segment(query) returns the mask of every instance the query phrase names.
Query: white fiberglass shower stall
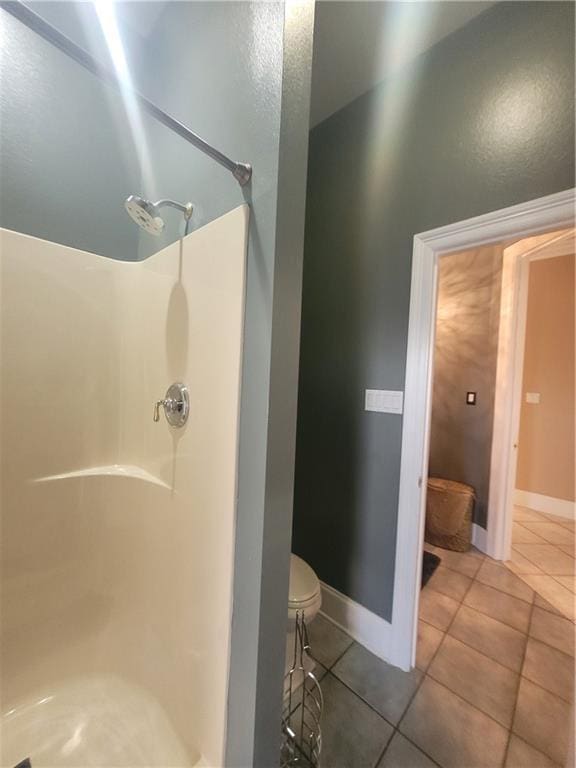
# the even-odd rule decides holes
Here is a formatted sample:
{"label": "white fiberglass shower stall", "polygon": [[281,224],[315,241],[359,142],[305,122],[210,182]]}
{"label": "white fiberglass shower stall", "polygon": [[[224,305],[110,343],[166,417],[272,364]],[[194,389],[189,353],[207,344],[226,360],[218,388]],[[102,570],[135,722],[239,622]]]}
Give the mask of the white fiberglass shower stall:
{"label": "white fiberglass shower stall", "polygon": [[[1,10],[3,42],[4,173],[20,180],[21,190],[14,183],[0,235],[1,323],[1,513],[0,766],[44,768],[60,766],[216,766],[224,764],[227,690],[230,649],[240,386],[249,208],[243,203],[183,237],[183,223],[176,213],[165,214],[173,229],[153,250],[153,237],[139,230],[122,209],[126,192],[139,192],[135,173],[112,194],[114,185],[131,162],[116,163],[105,137],[123,115],[115,90],[105,85],[109,120],[90,127],[77,140],[85,155],[63,150],[70,165],[104,165],[110,184],[106,201],[119,215],[109,220],[89,177],[76,193],[93,197],[81,222],[70,220],[55,231],[67,214],[34,207],[29,168],[15,154],[23,141],[27,152],[35,151],[24,124],[17,139],[10,140],[14,111],[39,97],[40,85],[57,101],[66,98],[65,84],[50,67],[73,67],[66,76],[78,83],[73,108],[80,110],[105,87],[96,78],[8,12]],[[171,426],[156,404],[174,382],[186,386],[190,413],[183,427]],[[159,130],[148,115],[140,114],[143,136]],[[55,166],[48,170],[54,195],[63,194]],[[56,123],[45,130],[65,130]]]}

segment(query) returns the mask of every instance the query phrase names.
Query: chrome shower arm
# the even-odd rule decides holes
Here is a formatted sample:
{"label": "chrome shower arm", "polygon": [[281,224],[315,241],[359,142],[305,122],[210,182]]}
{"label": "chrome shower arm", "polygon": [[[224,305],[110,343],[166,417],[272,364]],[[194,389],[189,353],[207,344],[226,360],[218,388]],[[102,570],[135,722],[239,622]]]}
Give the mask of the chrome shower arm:
{"label": "chrome shower arm", "polygon": [[164,207],[171,207],[176,209],[184,213],[185,219],[189,219],[192,215],[193,211],[193,207],[192,203],[182,204],[176,201],[169,199],[162,199],[153,203],[153,206],[157,209]]}

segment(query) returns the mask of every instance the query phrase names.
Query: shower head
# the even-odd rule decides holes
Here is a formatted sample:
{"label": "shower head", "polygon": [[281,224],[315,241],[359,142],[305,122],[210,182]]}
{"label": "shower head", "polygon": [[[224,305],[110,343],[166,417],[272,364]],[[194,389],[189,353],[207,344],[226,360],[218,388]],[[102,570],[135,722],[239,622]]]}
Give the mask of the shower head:
{"label": "shower head", "polygon": [[127,212],[133,220],[145,231],[150,234],[157,236],[161,234],[164,228],[164,221],[158,214],[159,209],[166,206],[172,207],[183,212],[186,223],[186,235],[188,228],[188,224],[193,211],[192,203],[183,204],[172,200],[165,199],[153,202],[136,195],[130,195],[126,200],[124,205]]}
{"label": "shower head", "polygon": [[132,195],[125,200],[125,209],[132,219],[143,229],[150,234],[156,235],[160,235],[164,228],[164,221],[157,213],[156,207],[153,203],[138,196]]}

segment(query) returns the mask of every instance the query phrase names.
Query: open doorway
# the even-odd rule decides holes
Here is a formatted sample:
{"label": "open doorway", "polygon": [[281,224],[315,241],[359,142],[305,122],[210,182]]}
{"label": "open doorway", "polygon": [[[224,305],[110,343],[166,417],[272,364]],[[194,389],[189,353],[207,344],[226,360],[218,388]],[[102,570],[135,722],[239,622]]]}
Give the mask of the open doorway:
{"label": "open doorway", "polygon": [[[539,245],[558,243],[574,225],[572,192],[415,237],[405,408],[397,567],[405,579],[403,597],[395,594],[398,622],[404,617],[414,666],[429,680],[428,689],[442,685],[512,730],[510,750],[524,750],[518,764],[546,764],[546,756],[563,765],[568,749],[574,658],[574,625],[559,608],[540,595],[536,581],[522,577],[509,557],[516,489],[516,458],[522,399],[540,390],[528,382],[520,358],[530,331],[529,282],[531,266],[540,264],[533,240],[540,235]],[[464,552],[424,545],[428,470],[473,485],[478,509],[471,530],[473,548]],[[420,592],[423,545],[442,559],[428,586]],[[552,714],[546,727],[529,719],[525,713],[536,699]],[[464,413],[458,436],[433,435],[434,428],[443,430]],[[485,427],[488,434],[483,447],[468,444],[470,434],[479,435]],[[437,364],[445,365],[444,381],[434,381]],[[548,534],[554,521],[532,519]],[[553,543],[534,544],[534,556]],[[529,533],[530,521],[514,523]],[[434,402],[434,389],[439,390],[440,402]],[[413,593],[405,591],[411,577]],[[414,509],[419,510],[418,523],[414,523]],[[554,577],[543,572],[536,579]],[[455,349],[460,340],[464,350]]]}
{"label": "open doorway", "polygon": [[[398,573],[394,598],[393,628],[394,648],[406,667],[414,665],[416,656],[416,641],[424,536],[426,493],[431,436],[432,394],[435,328],[439,267],[443,255],[501,244],[502,249],[524,238],[574,227],[574,191],[570,191],[527,203],[416,236],[414,246],[404,418],[396,568]],[[518,337],[519,307],[523,260],[519,253],[507,253],[506,260],[502,251],[500,280],[504,291],[501,301],[495,371],[493,414],[488,498],[484,492],[486,516],[485,527],[477,519],[473,532],[475,547],[496,559],[507,559],[506,531],[512,527],[507,511],[512,508],[515,460],[512,449],[516,439],[514,418],[511,409],[513,394],[519,387],[517,361],[512,354]],[[508,355],[502,356],[502,344],[507,345]],[[480,390],[471,385],[463,394]]]}
{"label": "open doorway", "polygon": [[519,290],[518,331],[514,353],[517,376],[512,398],[512,412],[514,439],[511,467],[513,487],[507,510],[507,523],[503,545],[506,565],[562,614],[574,619],[574,522],[575,512],[574,341],[575,241],[573,229],[566,229],[519,241],[504,252],[512,256],[519,254],[522,261]]}
{"label": "open doorway", "polygon": [[[520,239],[513,243],[500,242],[442,255],[439,260],[435,333],[425,537],[422,583],[431,578],[433,587],[449,576],[442,563],[456,563],[453,553],[470,549],[502,561],[561,613],[573,620],[574,582],[574,228],[569,228]],[[500,499],[492,487],[492,473],[497,487],[500,466],[508,467],[508,493]],[[498,422],[511,421],[512,444],[500,443]],[[507,387],[508,369],[512,369],[512,387]]]}

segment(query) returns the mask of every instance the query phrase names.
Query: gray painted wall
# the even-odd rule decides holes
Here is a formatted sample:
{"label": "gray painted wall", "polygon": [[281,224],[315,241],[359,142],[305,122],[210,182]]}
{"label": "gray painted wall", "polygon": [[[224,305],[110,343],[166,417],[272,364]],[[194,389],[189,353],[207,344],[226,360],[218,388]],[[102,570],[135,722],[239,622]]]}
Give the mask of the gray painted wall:
{"label": "gray painted wall", "polygon": [[[503,246],[496,244],[445,256],[439,260],[438,288],[429,461],[429,475],[454,480],[471,485],[476,491],[474,521],[485,528],[487,521],[499,328]],[[476,391],[476,405],[467,405],[465,395],[469,391]]]}
{"label": "gray painted wall", "polygon": [[[260,623],[256,713],[256,739],[252,765],[258,768],[269,768],[278,764],[280,737],[277,726],[281,715],[286,641],[287,608],[294,483],[301,304],[308,148],[308,136],[314,18],[314,0],[287,0],[285,15],[282,104],[276,233],[276,261],[274,273],[272,335],[265,506],[260,603]],[[235,595],[249,601],[251,585],[242,578],[243,561],[237,546]],[[242,687],[236,686],[236,699],[230,699],[229,707],[242,707]],[[248,559],[251,548],[247,542],[243,558]],[[238,655],[244,653],[240,642],[235,648]],[[250,536],[250,531],[245,528],[242,537]]]}
{"label": "gray painted wall", "polygon": [[[229,173],[145,113],[136,114],[142,135],[134,135],[122,96],[1,10],[2,44],[0,91],[2,126],[0,137],[0,226],[116,258],[142,259],[178,238],[183,231],[181,217],[172,210],[165,211],[166,232],[157,239],[140,232],[125,214],[122,201],[132,192],[151,198],[167,197],[194,202],[193,227],[201,226],[247,200],[253,204],[254,231],[263,249],[273,244],[279,143],[282,63],[283,3],[160,2],[152,33],[144,39],[127,22],[128,9],[117,20],[135,88],[232,158],[252,162],[255,175],[250,189],[241,189]],[[30,4],[35,11],[102,62],[112,65],[91,3],[41,2]],[[140,2],[125,4],[136,12]]]}
{"label": "gray painted wall", "polygon": [[402,423],[399,416],[363,412],[364,388],[402,389],[404,385],[412,244],[413,234],[574,186],[574,4],[559,2],[508,2],[494,7],[419,58],[410,68],[345,108],[311,131],[304,272],[293,549],[314,567],[321,579],[386,619],[391,619]]}
{"label": "gray painted wall", "polygon": [[[196,150],[190,155],[188,145],[159,125],[150,123],[148,143],[153,157],[153,177],[148,185],[143,180],[142,191],[146,196],[173,197],[194,202],[193,226],[200,226],[247,200],[252,204],[251,240],[252,258],[259,271],[265,270],[265,253],[274,249],[281,107],[284,3],[203,2],[168,2],[157,20],[151,42],[155,53],[139,69],[137,81],[141,91],[161,107],[232,158],[253,163],[254,173],[250,188],[241,188],[227,171]],[[147,242],[142,241],[140,255],[147,255]]]}
{"label": "gray painted wall", "polygon": [[140,171],[137,154],[122,128],[126,124],[120,98],[88,72],[0,8],[0,226],[73,247],[116,258],[136,259],[139,234],[124,212],[122,203],[126,196],[139,187]]}

